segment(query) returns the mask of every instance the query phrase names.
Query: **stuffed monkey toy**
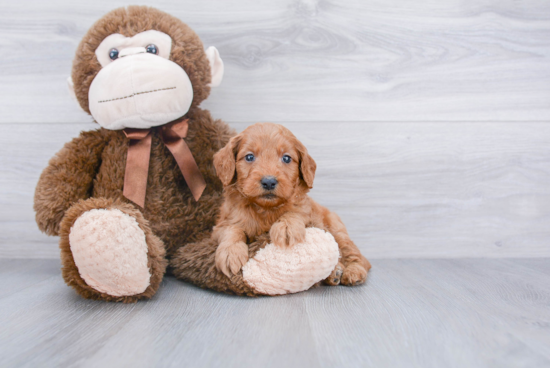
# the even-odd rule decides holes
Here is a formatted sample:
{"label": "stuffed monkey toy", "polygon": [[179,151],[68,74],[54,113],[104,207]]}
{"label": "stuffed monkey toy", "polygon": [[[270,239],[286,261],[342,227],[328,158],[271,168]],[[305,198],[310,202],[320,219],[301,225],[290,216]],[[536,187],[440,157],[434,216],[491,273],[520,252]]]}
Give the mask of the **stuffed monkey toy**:
{"label": "stuffed monkey toy", "polygon": [[[154,296],[166,271],[168,260],[182,247],[208,240],[222,201],[222,186],[213,166],[213,156],[236,133],[221,120],[214,120],[208,111],[199,108],[200,103],[207,98],[211,87],[220,84],[223,74],[223,63],[216,49],[211,47],[205,51],[199,38],[188,26],[176,18],[153,8],[142,6],[131,6],[112,11],[96,22],[89,30],[77,48],[69,85],[82,109],[93,116],[100,129],[85,132],[65,145],[51,160],[41,175],[35,191],[34,207],[38,226],[46,234],[60,236],[62,274],[65,282],[84,298],[108,301],[132,302]],[[185,263],[194,283],[206,287],[221,275],[209,274],[215,262],[194,262],[190,261]],[[319,241],[328,243],[332,269],[337,262],[334,241],[320,234]],[[224,278],[227,289],[216,287],[220,291],[234,292],[245,287],[242,282]],[[251,245],[251,249],[265,246],[270,240],[264,236]],[[247,283],[245,295],[263,294]],[[323,278],[307,281],[304,290]]]}

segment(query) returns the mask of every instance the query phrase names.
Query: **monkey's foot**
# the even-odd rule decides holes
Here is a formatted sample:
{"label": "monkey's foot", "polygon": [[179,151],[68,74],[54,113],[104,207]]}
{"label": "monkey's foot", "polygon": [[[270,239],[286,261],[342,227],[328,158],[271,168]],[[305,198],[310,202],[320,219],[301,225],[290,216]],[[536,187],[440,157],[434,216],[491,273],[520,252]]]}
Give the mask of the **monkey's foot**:
{"label": "monkey's foot", "polygon": [[270,295],[277,295],[300,292],[308,289],[320,281],[324,280],[330,275],[338,263],[339,255],[338,245],[331,234],[317,228],[306,228],[306,241],[291,247],[278,247],[273,244],[269,244],[257,252],[255,256],[248,261],[242,269],[244,281],[257,292]]}
{"label": "monkey's foot", "polygon": [[[129,204],[113,203],[109,204],[109,200],[92,199],[78,203],[68,211],[63,223],[64,227],[62,234],[61,244],[64,267],[63,272],[65,280],[86,298],[131,302],[143,297],[150,297],[156,292],[166,266],[162,242],[152,234],[141,214]],[[105,201],[107,205],[97,206]]]}
{"label": "monkey's foot", "polygon": [[75,222],[69,234],[70,245],[74,260],[81,276],[88,285],[101,292],[114,296],[128,296],[142,293],[149,286],[151,275],[147,266],[147,246],[144,233],[139,227],[135,219],[117,209],[93,209],[82,214]]}

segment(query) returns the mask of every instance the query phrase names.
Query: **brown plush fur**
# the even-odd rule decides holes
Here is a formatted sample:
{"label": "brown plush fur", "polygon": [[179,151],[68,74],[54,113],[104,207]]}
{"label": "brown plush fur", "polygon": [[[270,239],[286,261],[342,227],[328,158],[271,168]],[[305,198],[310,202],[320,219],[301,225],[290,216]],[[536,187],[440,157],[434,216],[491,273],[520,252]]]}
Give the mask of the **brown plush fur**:
{"label": "brown plush fur", "polygon": [[[259,295],[246,285],[242,277],[241,267],[271,240],[277,246],[291,246],[304,240],[306,227],[317,227],[330,232],[338,243],[342,258],[332,273],[324,282],[328,285],[357,285],[365,282],[370,264],[350,238],[344,225],[337,215],[312,200],[307,194],[313,183],[316,165],[304,146],[288,129],[276,124],[264,123],[251,126],[230,140],[228,144],[214,156],[214,166],[224,186],[224,201],[211,238],[179,249],[169,263],[176,277],[210,289],[238,295]],[[272,191],[266,191],[259,181],[265,176],[277,177],[277,187]],[[255,155],[255,162],[246,162],[245,156],[251,153]],[[281,161],[284,154],[290,155],[292,160],[288,164]]]}
{"label": "brown plush fur", "polygon": [[[88,89],[93,79],[101,67],[94,53],[95,49],[104,38],[113,33],[119,33],[128,36],[150,29],[162,31],[171,36],[173,41],[171,59],[185,69],[193,85],[194,97],[192,106],[186,116],[189,120],[189,131],[185,139],[208,185],[199,201],[195,201],[172,154],[162,142],[156,130],[152,130],[152,143],[145,208],[139,210],[122,195],[127,152],[129,142],[122,131],[112,131],[101,129],[82,133],[53,157],[39,179],[35,194],[36,220],[40,229],[50,235],[61,235],[61,243],[64,278],[83,297],[103,300],[132,301],[153,295],[164,273],[164,261],[157,259],[165,253],[168,258],[185,243],[198,241],[212,230],[222,199],[222,186],[215,172],[212,155],[228,142],[234,131],[220,120],[213,120],[209,112],[198,108],[198,104],[209,95],[210,69],[202,44],[195,33],[178,19],[151,8],[133,6],[112,11],[96,23],[88,32],[78,47],[73,67],[73,80],[77,97],[82,107],[88,112]],[[71,255],[67,235],[74,220],[84,210],[114,206],[135,217],[142,229],[148,233],[149,259],[152,272],[151,287],[138,297],[114,298],[95,291],[86,285],[80,277]],[[157,235],[162,241],[155,240]],[[95,199],[79,202],[91,198]]]}
{"label": "brown plush fur", "polygon": [[[170,261],[171,272],[179,279],[192,283],[200,287],[205,288],[224,293],[243,296],[252,296],[263,295],[249,287],[243,279],[242,272],[232,275],[228,277],[218,270],[215,264],[215,255],[218,244],[217,240],[208,237],[198,242],[189,244],[184,247],[179,248],[173,257]],[[253,257],[257,251],[264,247],[270,242],[268,234],[262,234],[253,242],[248,246],[248,256]]]}

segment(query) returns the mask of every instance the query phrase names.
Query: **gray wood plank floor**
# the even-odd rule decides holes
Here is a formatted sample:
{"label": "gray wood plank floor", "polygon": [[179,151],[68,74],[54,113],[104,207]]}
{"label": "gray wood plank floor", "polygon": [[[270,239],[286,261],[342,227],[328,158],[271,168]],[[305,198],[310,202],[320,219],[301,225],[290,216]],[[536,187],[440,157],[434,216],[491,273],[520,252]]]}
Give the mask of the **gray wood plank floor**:
{"label": "gray wood plank floor", "polygon": [[550,367],[550,259],[532,259],[377,260],[367,284],[356,288],[322,287],[295,295],[252,299],[222,295],[193,287],[170,277],[166,278],[160,291],[152,300],[131,305],[113,304],[83,300],[62,282],[58,261],[50,260],[5,260],[0,263],[0,367],[38,366],[119,367],[125,366],[140,367],[336,367]]}

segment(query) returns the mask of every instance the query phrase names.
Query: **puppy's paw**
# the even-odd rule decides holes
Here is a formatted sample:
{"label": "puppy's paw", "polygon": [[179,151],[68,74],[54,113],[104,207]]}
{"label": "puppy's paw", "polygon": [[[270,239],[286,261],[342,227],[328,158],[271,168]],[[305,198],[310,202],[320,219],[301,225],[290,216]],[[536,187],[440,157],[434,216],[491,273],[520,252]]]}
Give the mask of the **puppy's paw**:
{"label": "puppy's paw", "polygon": [[338,263],[330,275],[322,282],[326,285],[332,286],[336,286],[340,284],[342,275],[344,271],[344,267],[342,263]]}
{"label": "puppy's paw", "polygon": [[271,239],[276,246],[284,247],[293,246],[296,244],[301,243],[305,241],[306,230],[305,227],[293,225],[286,222],[280,221],[276,221],[272,226],[270,230],[270,235]]}
{"label": "puppy's paw", "polygon": [[367,275],[367,270],[361,264],[357,263],[350,263],[345,267],[340,283],[347,286],[353,286],[362,284],[366,281]]}
{"label": "puppy's paw", "polygon": [[248,246],[243,242],[239,242],[235,243],[223,243],[218,246],[215,256],[215,262],[217,269],[230,278],[232,275],[237,274],[248,260]]}

